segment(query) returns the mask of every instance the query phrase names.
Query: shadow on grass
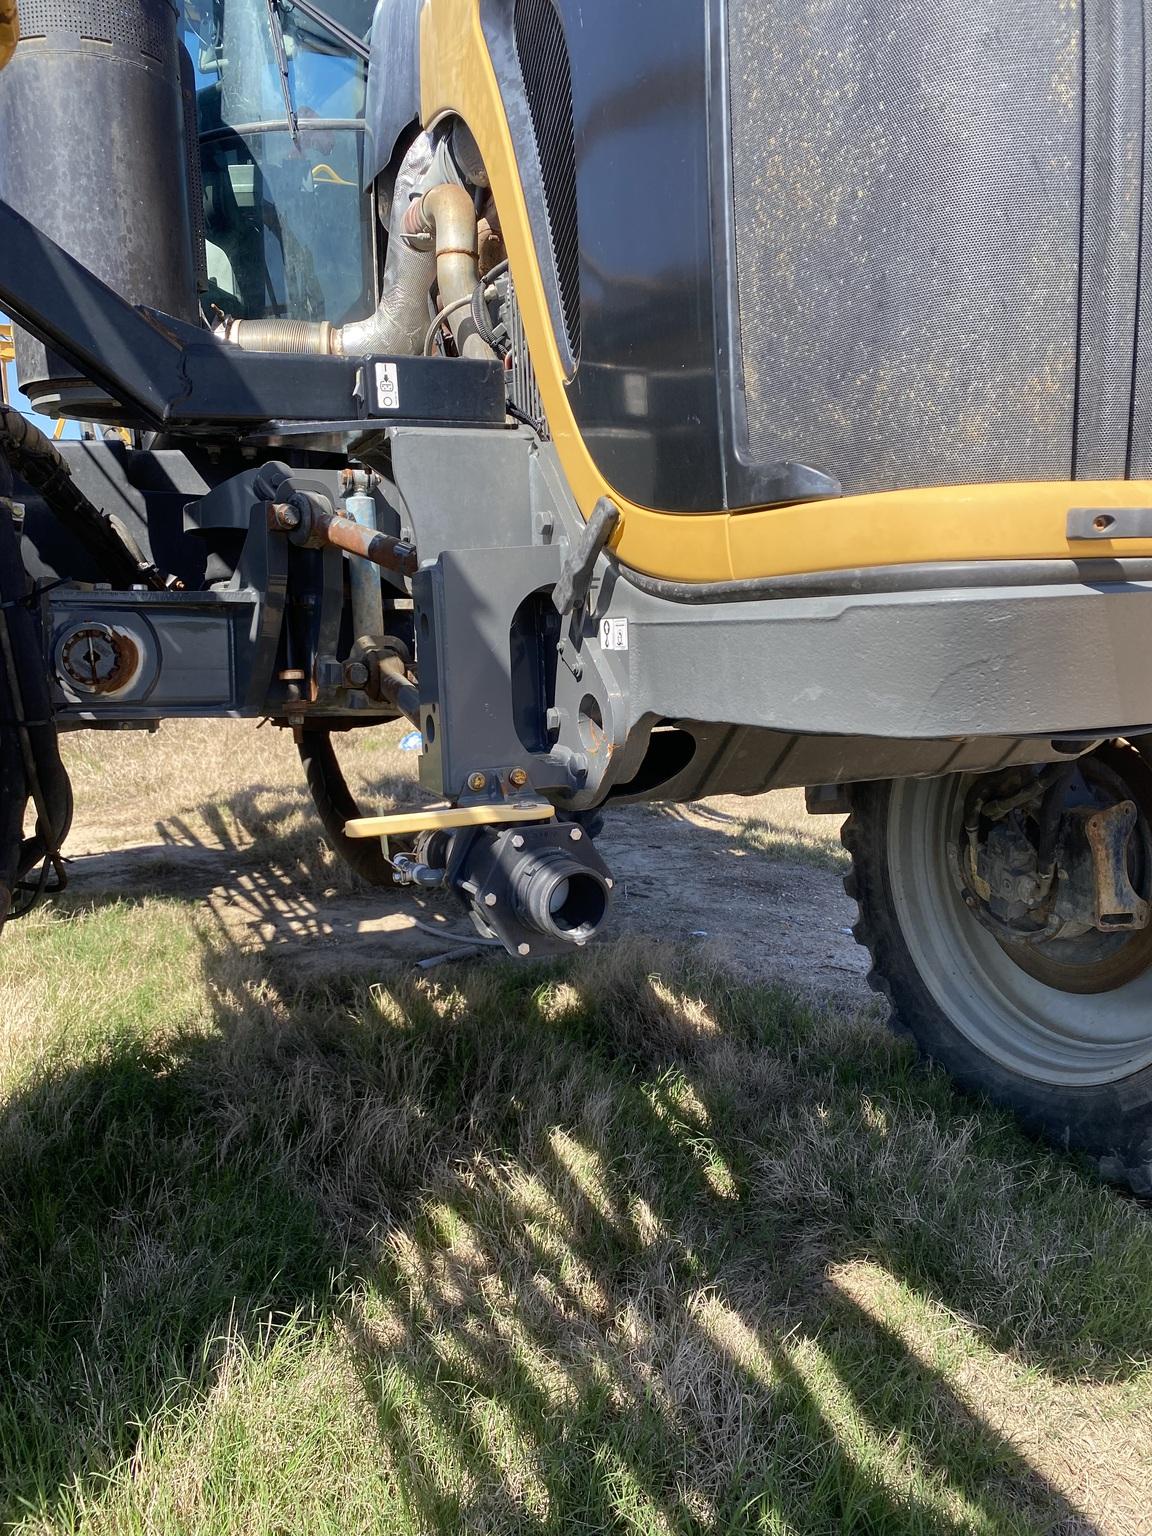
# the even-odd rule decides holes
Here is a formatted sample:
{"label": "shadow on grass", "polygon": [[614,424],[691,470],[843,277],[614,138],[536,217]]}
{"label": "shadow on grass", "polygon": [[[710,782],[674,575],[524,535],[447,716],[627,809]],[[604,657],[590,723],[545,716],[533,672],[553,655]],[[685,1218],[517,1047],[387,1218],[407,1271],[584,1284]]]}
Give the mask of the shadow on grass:
{"label": "shadow on grass", "polygon": [[446,982],[293,986],[272,952],[243,954],[176,903],[162,924],[126,903],[124,937],[158,968],[197,967],[208,1011],[203,1025],[156,1034],[112,1023],[79,1066],[49,1056],[0,1113],[0,1285],[6,1366],[0,1384],[0,1520],[71,1518],[100,1501],[103,1478],[132,1486],[141,1436],[179,1408],[207,1401],[238,1338],[258,1351],[286,1318],[294,1328],[336,1326],[373,1417],[398,1501],[413,1530],[958,1533],[975,1530],[1083,1533],[1096,1528],[966,1403],[891,1321],[861,1305],[835,1277],[854,1266],[875,1266],[920,1307],[958,1314],[993,1349],[1055,1379],[1109,1383],[1145,1368],[1152,1252],[1143,1212],[1019,1137],[999,1115],[974,1112],[871,1023],[815,1014],[769,989],[738,988],[658,950],[592,954],[576,965],[530,970],[497,963],[456,970]]}
{"label": "shadow on grass", "polygon": [[[705,803],[692,805],[690,817],[684,807],[672,803],[655,802],[636,808],[641,813],[676,823],[691,823],[698,831],[702,826],[721,840],[726,848],[744,853],[765,854],[773,858],[840,872],[846,871],[850,862],[847,852],[834,841],[805,826],[764,814],[742,816]],[[819,821],[809,818],[813,826],[820,825]]]}

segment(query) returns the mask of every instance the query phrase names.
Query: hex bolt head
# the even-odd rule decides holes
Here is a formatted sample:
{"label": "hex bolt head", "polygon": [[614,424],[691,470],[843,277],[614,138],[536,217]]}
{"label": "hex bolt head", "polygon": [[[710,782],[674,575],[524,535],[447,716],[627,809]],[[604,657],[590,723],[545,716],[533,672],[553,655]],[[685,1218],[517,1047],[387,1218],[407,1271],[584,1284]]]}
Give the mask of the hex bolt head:
{"label": "hex bolt head", "polygon": [[557,731],[561,728],[563,720],[562,712],[559,708],[551,707],[546,712],[545,722],[547,730],[552,731]]}
{"label": "hex bolt head", "polygon": [[578,827],[572,827],[570,831],[570,840],[575,841],[581,840],[583,836],[582,830]]}
{"label": "hex bolt head", "polygon": [[469,790],[479,793],[483,791],[487,786],[487,774],[478,771],[472,773],[468,776],[467,783]]}
{"label": "hex bolt head", "polygon": [[491,908],[496,907],[498,898],[494,892],[488,892],[484,898],[484,903],[486,907]]}
{"label": "hex bolt head", "polygon": [[346,664],[344,668],[344,681],[347,686],[354,688],[361,688],[367,684],[369,676],[368,666],[362,661],[353,661]]}
{"label": "hex bolt head", "polygon": [[511,841],[513,848],[520,850],[524,848],[525,844],[524,836],[517,834],[512,837]]}
{"label": "hex bolt head", "polygon": [[526,942],[518,945],[517,952],[520,956],[527,956],[530,952],[530,945]]}
{"label": "hex bolt head", "polygon": [[509,775],[509,780],[512,785],[518,788],[527,784],[528,780],[528,775],[527,770],[522,767],[517,767],[512,769]]}

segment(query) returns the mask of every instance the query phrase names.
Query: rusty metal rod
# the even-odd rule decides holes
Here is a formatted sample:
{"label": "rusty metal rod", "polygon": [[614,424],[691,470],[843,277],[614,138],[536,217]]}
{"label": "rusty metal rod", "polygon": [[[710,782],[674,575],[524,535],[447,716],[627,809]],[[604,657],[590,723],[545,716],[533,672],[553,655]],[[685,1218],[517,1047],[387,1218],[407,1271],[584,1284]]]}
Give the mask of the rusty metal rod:
{"label": "rusty metal rod", "polygon": [[312,507],[306,517],[294,503],[272,503],[269,512],[269,527],[287,533],[297,542],[313,547],[331,546],[368,560],[378,566],[409,576],[416,571],[418,563],[416,551],[412,546],[357,523],[342,515]]}

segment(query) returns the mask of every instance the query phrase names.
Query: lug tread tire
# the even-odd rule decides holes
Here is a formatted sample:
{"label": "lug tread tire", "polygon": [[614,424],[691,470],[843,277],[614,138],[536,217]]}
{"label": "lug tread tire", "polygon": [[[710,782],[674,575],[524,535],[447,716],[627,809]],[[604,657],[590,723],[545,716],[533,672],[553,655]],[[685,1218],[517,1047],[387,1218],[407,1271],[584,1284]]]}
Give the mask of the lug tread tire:
{"label": "lug tread tire", "polygon": [[867,984],[890,1004],[890,1027],[898,1034],[912,1037],[921,1058],[940,1066],[964,1093],[1011,1110],[1026,1129],[1063,1149],[1081,1151],[1104,1178],[1144,1198],[1152,1197],[1152,1066],[1112,1083],[1074,1089],[1041,1083],[1008,1070],[976,1047],[953,1024],[922,981],[903,936],[892,895],[887,854],[887,823],[891,782],[855,785],[840,838],[852,861],[843,886],[859,910],[852,934],[871,957]]}
{"label": "lug tread tire", "polygon": [[347,784],[335,753],[330,732],[326,730],[303,731],[299,741],[299,751],[308,787],[328,841],[334,851],[360,879],[374,886],[390,886],[394,884],[392,871],[377,840],[351,839],[343,833],[346,822],[359,816],[361,811]]}

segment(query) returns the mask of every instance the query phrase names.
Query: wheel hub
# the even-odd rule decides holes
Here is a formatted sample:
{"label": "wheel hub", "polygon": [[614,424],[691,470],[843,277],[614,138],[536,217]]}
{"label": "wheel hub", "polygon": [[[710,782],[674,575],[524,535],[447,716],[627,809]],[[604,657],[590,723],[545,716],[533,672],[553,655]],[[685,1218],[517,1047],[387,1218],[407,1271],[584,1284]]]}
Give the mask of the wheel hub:
{"label": "wheel hub", "polygon": [[1022,970],[1053,988],[1082,993],[1111,991],[1140,975],[1152,964],[1152,773],[1138,752],[1115,744],[1077,762],[1029,774],[1017,772],[976,782],[966,798],[954,868],[964,904]]}

